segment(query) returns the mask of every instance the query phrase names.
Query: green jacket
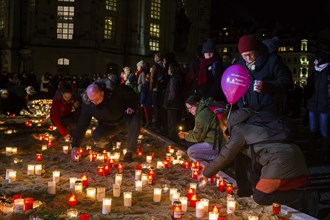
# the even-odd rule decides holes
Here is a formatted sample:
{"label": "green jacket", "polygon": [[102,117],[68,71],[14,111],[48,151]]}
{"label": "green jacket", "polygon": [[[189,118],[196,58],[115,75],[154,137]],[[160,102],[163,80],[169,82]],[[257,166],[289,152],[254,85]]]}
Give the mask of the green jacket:
{"label": "green jacket", "polygon": [[207,103],[211,102],[214,100],[211,98],[202,98],[199,103],[197,107],[195,118],[195,124],[194,129],[188,132],[185,136],[185,140],[189,142],[208,142],[208,143],[213,145],[215,136],[215,130],[220,128],[219,127],[219,123],[217,118],[215,114],[207,107]]}

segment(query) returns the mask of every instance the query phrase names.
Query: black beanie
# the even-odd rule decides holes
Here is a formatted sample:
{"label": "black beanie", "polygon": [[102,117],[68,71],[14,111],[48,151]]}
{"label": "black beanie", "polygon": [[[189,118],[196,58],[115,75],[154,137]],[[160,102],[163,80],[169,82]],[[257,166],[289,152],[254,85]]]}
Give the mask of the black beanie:
{"label": "black beanie", "polygon": [[213,39],[209,38],[203,45],[202,49],[202,53],[215,53],[216,51],[215,43],[214,43]]}

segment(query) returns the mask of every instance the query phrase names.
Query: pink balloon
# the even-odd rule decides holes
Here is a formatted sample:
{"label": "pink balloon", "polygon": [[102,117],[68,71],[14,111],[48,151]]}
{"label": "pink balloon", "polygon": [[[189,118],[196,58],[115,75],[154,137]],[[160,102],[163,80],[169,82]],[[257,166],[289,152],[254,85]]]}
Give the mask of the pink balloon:
{"label": "pink balloon", "polygon": [[228,102],[231,104],[235,103],[245,94],[248,89],[250,85],[250,78],[247,69],[241,65],[238,64],[234,64],[227,68],[224,72],[222,76],[221,83],[222,90],[226,97]]}

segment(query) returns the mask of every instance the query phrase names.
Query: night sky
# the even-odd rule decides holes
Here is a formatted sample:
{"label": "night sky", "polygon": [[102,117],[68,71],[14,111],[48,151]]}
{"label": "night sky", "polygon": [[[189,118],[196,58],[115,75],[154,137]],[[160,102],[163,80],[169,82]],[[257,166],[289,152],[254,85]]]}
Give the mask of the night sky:
{"label": "night sky", "polygon": [[[213,0],[212,25],[215,28],[223,26],[229,26],[232,24],[236,24],[248,22],[257,23],[270,23],[272,24],[279,23],[287,27],[297,27],[301,29],[318,32],[319,31],[330,27],[330,1],[324,0],[318,0],[308,1],[308,4],[304,4],[300,1],[281,0],[271,1],[263,0],[265,1],[256,0],[252,1],[240,0],[226,0],[228,1]],[[293,7],[294,2],[299,3]]]}

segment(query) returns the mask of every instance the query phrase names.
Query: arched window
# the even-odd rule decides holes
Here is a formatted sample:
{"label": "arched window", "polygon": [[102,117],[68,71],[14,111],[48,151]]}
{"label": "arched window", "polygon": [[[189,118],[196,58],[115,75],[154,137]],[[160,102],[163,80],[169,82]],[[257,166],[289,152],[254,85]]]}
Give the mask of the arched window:
{"label": "arched window", "polygon": [[61,66],[66,66],[70,65],[70,60],[66,58],[60,58],[57,60],[57,64]]}

